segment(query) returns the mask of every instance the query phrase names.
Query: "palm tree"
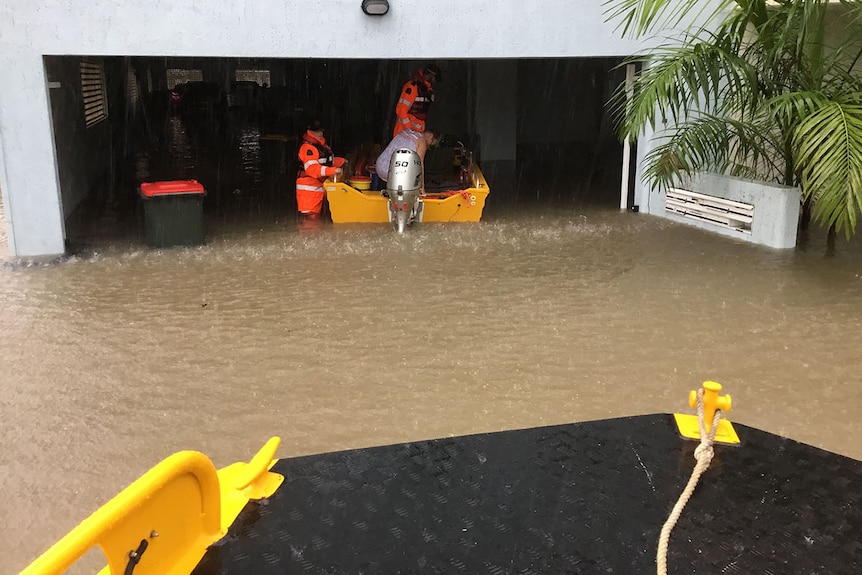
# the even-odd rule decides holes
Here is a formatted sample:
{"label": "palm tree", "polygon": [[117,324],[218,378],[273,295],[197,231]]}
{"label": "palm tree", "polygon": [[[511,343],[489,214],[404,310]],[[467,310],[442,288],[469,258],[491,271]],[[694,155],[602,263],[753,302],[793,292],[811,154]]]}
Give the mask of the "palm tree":
{"label": "palm tree", "polygon": [[[803,224],[811,216],[832,233],[843,231],[848,239],[855,233],[862,203],[862,80],[853,70],[862,53],[862,1],[858,0],[650,0],[608,0],[608,19],[617,20],[624,35],[644,36],[659,28],[672,29],[684,22],[698,21],[698,25],[688,24],[663,43],[627,61],[645,64],[637,75],[629,99],[622,85],[612,100],[621,136],[635,138],[648,127],[656,131],[657,145],[645,156],[645,182],[660,188],[679,182],[687,174],[710,171],[800,187],[804,201]],[[657,119],[672,119],[668,128],[657,130]]]}

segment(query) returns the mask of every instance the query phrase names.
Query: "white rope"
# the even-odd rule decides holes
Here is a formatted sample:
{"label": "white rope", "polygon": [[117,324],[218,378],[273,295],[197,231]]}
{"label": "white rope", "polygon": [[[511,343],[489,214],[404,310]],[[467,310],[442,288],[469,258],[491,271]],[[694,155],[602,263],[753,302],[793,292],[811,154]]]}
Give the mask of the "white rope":
{"label": "white rope", "polygon": [[667,553],[670,534],[692,494],[701,476],[708,468],[713,457],[713,444],[721,414],[718,409],[715,413],[711,428],[707,435],[705,427],[703,408],[703,388],[697,391],[697,413],[700,431],[701,442],[695,450],[694,455],[697,462],[690,478],[664,525],[661,531],[657,552],[657,575],[667,575]]}

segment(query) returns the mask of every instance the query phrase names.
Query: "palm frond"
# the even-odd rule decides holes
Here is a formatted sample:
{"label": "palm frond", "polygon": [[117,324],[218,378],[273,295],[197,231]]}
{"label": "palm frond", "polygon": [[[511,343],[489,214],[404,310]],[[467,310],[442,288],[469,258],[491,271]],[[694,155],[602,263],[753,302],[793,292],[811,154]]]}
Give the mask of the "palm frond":
{"label": "palm frond", "polygon": [[768,116],[761,115],[755,118],[742,120],[722,118],[726,124],[730,143],[727,172],[735,176],[783,183],[782,146],[786,136]]}
{"label": "palm frond", "polygon": [[721,119],[711,115],[703,115],[680,123],[671,129],[661,132],[656,136],[662,141],[645,156],[644,178],[652,185],[663,189],[680,181],[684,173],[694,173],[702,171],[724,172],[726,168],[731,142],[727,123]]}
{"label": "palm frond", "polygon": [[803,197],[813,199],[813,217],[823,225],[844,232],[848,240],[855,232],[859,214],[862,209],[862,93],[849,95],[845,101],[830,101],[824,103],[801,121],[795,132],[793,141],[798,150],[797,169],[801,175]]}
{"label": "palm frond", "polygon": [[789,122],[797,122],[799,119],[804,118],[816,111],[821,109],[830,101],[828,97],[819,91],[801,91],[797,92],[790,92],[771,98],[764,102],[764,107],[772,117],[778,121]]}
{"label": "palm frond", "polygon": [[703,115],[660,133],[661,143],[646,155],[644,177],[651,185],[662,188],[679,181],[684,173],[710,172],[723,173],[754,179],[774,179],[774,175],[781,172],[781,167],[776,162],[776,148],[780,143],[780,136],[769,129],[768,118],[763,118],[760,122],[738,121],[711,115]]}
{"label": "palm frond", "polygon": [[635,78],[632,94],[630,99],[624,85],[620,86],[612,97],[610,104],[611,114],[620,129],[620,136],[635,138],[648,126],[655,130],[657,123],[657,114],[676,122],[684,121],[690,109],[708,112],[713,108],[733,106],[737,109],[745,109],[749,104],[730,101],[734,95],[746,95],[756,92],[757,71],[736,53],[729,39],[709,35],[710,42],[689,43],[682,45],[665,45],[652,50],[653,57]]}
{"label": "palm frond", "polygon": [[696,21],[708,23],[714,20],[729,7],[736,3],[734,0],[718,0],[714,2],[705,2],[701,0],[607,0],[603,3],[606,21],[619,21],[615,30],[621,30],[622,35],[642,36],[658,28],[672,28],[687,20],[690,24]]}

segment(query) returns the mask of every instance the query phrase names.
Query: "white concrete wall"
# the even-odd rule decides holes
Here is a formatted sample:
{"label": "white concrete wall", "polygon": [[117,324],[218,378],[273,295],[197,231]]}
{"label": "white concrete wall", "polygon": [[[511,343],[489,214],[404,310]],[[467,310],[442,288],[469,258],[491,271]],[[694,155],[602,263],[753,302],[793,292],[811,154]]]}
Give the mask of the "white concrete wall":
{"label": "white concrete wall", "polygon": [[361,12],[361,0],[260,0],[256,2],[225,2],[217,0],[93,0],[86,2],[67,0],[5,0],[0,11],[0,38],[4,43],[28,45],[41,54],[136,55],[164,55],[355,58],[478,58],[613,55],[631,54],[635,45],[630,41],[621,41],[612,24],[604,24],[603,2],[562,0],[470,0],[389,0],[391,11],[384,17],[367,17]]}
{"label": "white concrete wall", "polygon": [[424,59],[622,56],[638,51],[639,42],[621,37],[605,19],[602,2],[563,0],[390,0],[391,12],[384,17],[368,17],[361,12],[361,0],[259,0],[253,3],[194,0],[4,0],[0,5],[0,186],[4,195],[11,255],[24,256],[58,254],[64,251],[64,233],[45,74],[42,55],[122,55],[231,57]]}
{"label": "white concrete wall", "polygon": [[0,160],[0,187],[4,195],[10,255],[22,256],[56,255],[64,252],[64,222],[61,211],[57,167],[51,128],[47,83],[41,55],[25,49],[0,45],[0,136],[3,156]]}

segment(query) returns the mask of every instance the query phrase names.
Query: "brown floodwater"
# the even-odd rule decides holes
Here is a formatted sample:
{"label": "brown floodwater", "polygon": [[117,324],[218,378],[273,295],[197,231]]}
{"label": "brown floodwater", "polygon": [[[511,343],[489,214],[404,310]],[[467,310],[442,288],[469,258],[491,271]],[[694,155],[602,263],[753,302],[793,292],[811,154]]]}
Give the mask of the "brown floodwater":
{"label": "brown floodwater", "polygon": [[645,215],[567,205],[499,210],[477,225],[423,225],[400,237],[387,226],[324,226],[316,231],[300,231],[291,216],[279,221],[208,222],[207,246],[150,251],[138,239],[93,241],[86,250],[57,264],[14,262],[4,254],[0,274],[0,487],[4,496],[0,521],[0,564],[15,573],[97,507],[168,454],[183,449],[201,450],[219,466],[250,457],[272,434],[283,438],[278,456],[285,457],[439,437],[686,409],[688,391],[709,378],[721,382],[734,399],[730,419],[862,460],[860,333],[862,329],[862,241],[840,242],[832,254],[819,238],[796,250],[774,251]]}

